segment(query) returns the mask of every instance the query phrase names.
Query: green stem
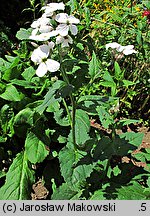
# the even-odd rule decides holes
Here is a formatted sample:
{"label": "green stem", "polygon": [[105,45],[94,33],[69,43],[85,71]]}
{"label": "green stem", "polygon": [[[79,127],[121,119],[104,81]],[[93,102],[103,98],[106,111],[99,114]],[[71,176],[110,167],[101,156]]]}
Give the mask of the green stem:
{"label": "green stem", "polygon": [[[72,92],[69,96],[71,101],[72,107],[72,113],[70,116],[70,111],[69,113],[68,107],[64,99],[63,101],[65,106],[69,119],[72,131],[72,137],[74,148],[76,151],[77,149],[76,139],[75,132],[75,123],[76,107],[76,103],[73,95]],[[63,79],[67,84],[68,85],[70,84],[67,74],[65,70],[62,65],[61,65],[60,69],[62,74]],[[62,63],[62,59],[61,52],[62,51],[58,50],[60,54],[60,63]]]}
{"label": "green stem", "polygon": [[69,120],[71,126],[72,128],[72,120],[68,107],[64,98],[63,99],[63,103],[65,107]]}
{"label": "green stem", "polygon": [[73,96],[71,93],[70,97],[72,105],[72,137],[75,150],[77,150],[76,138],[75,131],[75,122],[76,108],[76,104]]}

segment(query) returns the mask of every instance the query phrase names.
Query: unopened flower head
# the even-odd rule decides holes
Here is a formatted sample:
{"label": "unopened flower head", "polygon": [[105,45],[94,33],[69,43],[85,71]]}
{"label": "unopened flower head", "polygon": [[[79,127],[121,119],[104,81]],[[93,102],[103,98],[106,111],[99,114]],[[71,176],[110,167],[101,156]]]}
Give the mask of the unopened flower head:
{"label": "unopened flower head", "polygon": [[45,44],[44,44],[40,46],[36,49],[33,52],[31,56],[31,60],[36,64],[39,65],[36,71],[37,76],[42,77],[49,71],[51,72],[55,72],[55,71],[59,70],[60,64],[60,63],[54,60],[50,59],[48,59],[49,54],[50,52],[50,48],[51,50],[54,46],[54,44],[52,43],[47,45]]}
{"label": "unopened flower head", "polygon": [[80,22],[79,19],[78,19],[71,15],[69,16],[68,14],[64,13],[60,13],[56,15],[55,20],[59,23],[60,23],[56,29],[61,36],[67,36],[69,31],[69,29],[72,35],[76,35],[78,31],[77,26],[74,24],[78,24]]}
{"label": "unopened flower head", "polygon": [[42,10],[44,10],[44,12],[43,16],[49,17],[53,16],[54,12],[58,10],[64,10],[65,8],[65,6],[63,2],[59,2],[61,3],[50,3],[43,7],[42,6]]}

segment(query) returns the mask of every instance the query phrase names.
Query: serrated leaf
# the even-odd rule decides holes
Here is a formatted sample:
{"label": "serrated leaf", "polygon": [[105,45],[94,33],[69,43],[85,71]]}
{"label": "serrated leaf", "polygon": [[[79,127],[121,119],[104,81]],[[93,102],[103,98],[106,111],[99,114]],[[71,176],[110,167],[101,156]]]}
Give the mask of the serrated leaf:
{"label": "serrated leaf", "polygon": [[59,80],[55,82],[52,87],[49,88],[49,90],[45,96],[43,101],[41,105],[40,105],[35,109],[38,113],[39,111],[39,114],[42,114],[46,108],[57,100],[54,96],[54,95],[56,91],[57,90],[62,86],[64,85],[64,81]]}
{"label": "serrated leaf", "polygon": [[29,30],[23,28],[19,28],[21,29],[17,32],[16,37],[20,40],[25,40],[29,39],[29,37],[31,34],[31,29],[27,29]]}
{"label": "serrated leaf", "polygon": [[141,120],[127,119],[122,119],[117,122],[117,126],[122,127],[126,125],[134,124],[135,123],[139,123],[140,121]]}
{"label": "serrated leaf", "polygon": [[103,195],[104,195],[104,192],[101,190],[97,190],[97,192],[96,190],[92,196],[91,196],[90,200],[104,200],[105,199]]}
{"label": "serrated leaf", "polygon": [[124,139],[129,141],[129,143],[137,147],[141,144],[143,139],[144,135],[143,133],[127,132],[119,135],[121,137],[119,138],[124,138]]}
{"label": "serrated leaf", "polygon": [[107,127],[108,129],[110,125],[114,124],[114,122],[113,118],[106,109],[105,107],[101,106],[96,109],[98,114],[103,127],[107,129]]}
{"label": "serrated leaf", "polygon": [[34,181],[34,173],[32,169],[31,170],[31,165],[28,160],[25,152],[22,152],[18,154],[17,155],[10,167],[9,170],[6,175],[6,181],[4,185],[0,188],[0,200],[25,200],[30,199],[31,187]]}
{"label": "serrated leaf", "polygon": [[82,193],[82,190],[77,191],[79,190],[78,189],[76,190],[70,187],[67,183],[63,183],[58,189],[57,187],[55,191],[52,195],[51,199],[54,200],[78,200]]}
{"label": "serrated leaf", "polygon": [[80,145],[84,143],[85,143],[85,142],[88,138],[89,137],[88,134],[90,127],[90,123],[89,118],[85,111],[80,109],[78,109],[76,110],[75,125],[75,131],[76,141],[78,145]]}
{"label": "serrated leaf", "polygon": [[63,109],[60,109],[54,112],[54,117],[57,123],[62,126],[69,126],[70,124],[68,117],[69,116],[63,116]]}
{"label": "serrated leaf", "polygon": [[117,189],[118,195],[117,199],[122,200],[144,200],[146,199],[146,195],[144,193],[144,189],[139,183],[135,182],[131,185],[121,187],[123,188]]}
{"label": "serrated leaf", "polygon": [[34,112],[29,108],[26,108],[22,110],[15,116],[14,121],[14,125],[18,125],[19,127],[19,125],[27,123],[27,124],[32,125],[33,125],[33,116]]}
{"label": "serrated leaf", "polygon": [[0,97],[6,100],[11,101],[15,101],[13,102],[19,101],[23,98],[22,97],[17,90],[16,87],[11,84],[8,84],[6,87],[5,92],[0,95]]}
{"label": "serrated leaf", "polygon": [[92,79],[95,78],[95,75],[96,77],[99,71],[99,66],[97,58],[95,53],[93,50],[92,58],[89,64],[89,73]]}
{"label": "serrated leaf", "polygon": [[25,152],[26,150],[27,157],[30,162],[36,164],[34,163],[39,163],[43,161],[47,156],[49,153],[49,152],[46,148],[43,142],[40,140],[39,139],[33,132],[29,132],[25,141]]}
{"label": "serrated leaf", "polygon": [[[61,169],[61,173],[64,178],[65,182],[66,182],[75,187],[76,187],[75,185],[80,183],[81,184],[85,182],[87,177],[89,177],[91,173],[93,170],[94,166],[93,164],[89,164],[77,165],[77,161],[78,163],[82,157],[83,158],[84,156],[80,151],[76,152],[74,150],[67,147],[65,147],[60,151],[59,156],[60,165]],[[66,165],[67,163],[67,167]]]}

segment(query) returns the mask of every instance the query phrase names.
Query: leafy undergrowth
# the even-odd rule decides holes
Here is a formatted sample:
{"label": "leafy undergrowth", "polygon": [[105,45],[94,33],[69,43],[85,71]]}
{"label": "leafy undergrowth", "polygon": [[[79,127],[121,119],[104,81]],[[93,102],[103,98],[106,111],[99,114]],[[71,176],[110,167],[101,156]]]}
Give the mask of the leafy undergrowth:
{"label": "leafy undergrowth", "polygon": [[[31,24],[31,28],[27,29],[21,28],[15,36],[21,41],[17,50],[13,50],[14,55],[5,55],[5,58],[0,58],[0,104],[1,108],[0,113],[0,200],[9,200],[41,199],[62,200],[77,200],[136,199],[145,200],[150,198],[150,146],[143,143],[144,133],[129,129],[147,122],[148,110],[144,117],[137,115],[137,119],[130,119],[131,113],[135,108],[135,101],[143,92],[142,105],[138,104],[141,112],[145,110],[149,99],[148,92],[149,83],[148,64],[149,27],[147,17],[138,17],[137,28],[132,27],[138,15],[134,13],[135,7],[130,8],[117,5],[122,11],[114,10],[117,6],[112,7],[111,2],[103,5],[103,12],[99,11],[97,2],[88,1],[84,3],[70,0],[66,5],[60,3],[49,16],[50,11],[45,8],[43,10],[47,17],[43,16]],[[139,32],[136,38],[129,36],[128,28],[130,24],[130,31]],[[142,3],[139,7],[147,6],[149,9],[149,4]],[[124,23],[125,18],[131,22]],[[33,1],[31,7],[36,7]],[[109,4],[112,10],[106,7]],[[106,24],[108,29],[103,30]],[[101,30],[99,25],[103,22]],[[122,30],[117,30],[119,25]],[[111,47],[107,49],[106,44]],[[60,12],[66,9],[65,13]],[[74,16],[67,15],[74,14]]]}

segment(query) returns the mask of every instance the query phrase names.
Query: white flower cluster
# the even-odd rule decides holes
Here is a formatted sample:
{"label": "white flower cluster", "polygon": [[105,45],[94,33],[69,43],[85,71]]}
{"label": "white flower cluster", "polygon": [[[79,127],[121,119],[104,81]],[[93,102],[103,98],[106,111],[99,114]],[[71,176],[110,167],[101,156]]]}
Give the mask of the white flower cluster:
{"label": "white flower cluster", "polygon": [[71,35],[76,35],[78,31],[76,24],[80,23],[79,19],[78,19],[73,16],[66,13],[60,13],[56,14],[56,11],[64,11],[65,7],[64,3],[62,2],[60,3],[50,3],[43,7],[41,8],[44,12],[42,16],[31,24],[31,28],[33,29],[31,35],[29,39],[42,42],[42,41],[45,43],[34,50],[31,56],[31,59],[35,64],[39,65],[36,71],[37,76],[41,77],[45,75],[47,71],[54,72],[60,69],[60,63],[56,61],[49,58],[49,56],[55,45],[55,43],[51,41],[52,42],[48,41],[53,37],[56,36],[56,44],[61,44],[61,48],[70,46],[68,45],[73,43],[73,38],[68,34],[71,33]]}
{"label": "white flower cluster", "polygon": [[114,42],[106,44],[106,50],[108,50],[110,48],[115,49],[119,52],[123,53],[125,55],[130,55],[134,53],[138,53],[138,52],[134,50],[134,45],[130,45],[124,46],[121,45],[116,42]]}

